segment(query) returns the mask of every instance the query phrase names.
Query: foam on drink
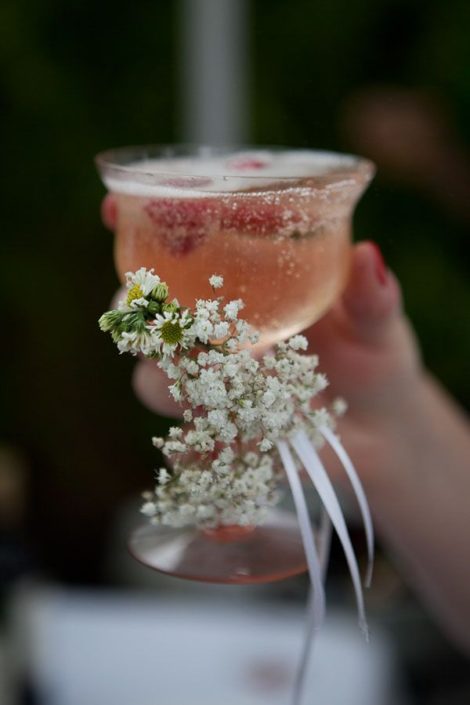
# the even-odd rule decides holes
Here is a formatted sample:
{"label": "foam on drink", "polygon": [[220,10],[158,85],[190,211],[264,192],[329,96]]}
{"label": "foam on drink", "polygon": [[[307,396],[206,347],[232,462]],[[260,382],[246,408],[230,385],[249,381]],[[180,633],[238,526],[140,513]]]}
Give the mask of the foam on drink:
{"label": "foam on drink", "polygon": [[[245,152],[236,152],[222,156],[205,156],[203,149],[199,157],[179,157],[154,159],[146,158],[131,162],[109,174],[104,174],[104,182],[110,191],[142,196],[157,196],[179,198],[187,197],[188,187],[193,197],[205,197],[209,193],[225,193],[257,188],[268,189],[280,181],[319,177],[332,176],[336,173],[353,174],[357,169],[357,158],[346,155],[338,155],[328,152],[315,152],[307,150],[273,152],[267,151]],[[181,178],[181,187],[177,184]]]}

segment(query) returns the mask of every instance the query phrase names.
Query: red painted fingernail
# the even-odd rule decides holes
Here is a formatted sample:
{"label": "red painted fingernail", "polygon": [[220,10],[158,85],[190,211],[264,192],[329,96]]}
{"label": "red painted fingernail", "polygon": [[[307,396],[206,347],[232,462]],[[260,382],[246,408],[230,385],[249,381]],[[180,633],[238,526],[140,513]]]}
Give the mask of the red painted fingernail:
{"label": "red painted fingernail", "polygon": [[115,200],[112,195],[108,194],[102,202],[101,207],[101,213],[103,222],[106,227],[112,230],[115,228],[117,219],[117,205]]}
{"label": "red painted fingernail", "polygon": [[368,241],[373,250],[374,254],[375,265],[375,269],[376,275],[378,280],[381,285],[385,285],[388,280],[388,270],[386,265],[381,251],[378,245],[372,241]]}

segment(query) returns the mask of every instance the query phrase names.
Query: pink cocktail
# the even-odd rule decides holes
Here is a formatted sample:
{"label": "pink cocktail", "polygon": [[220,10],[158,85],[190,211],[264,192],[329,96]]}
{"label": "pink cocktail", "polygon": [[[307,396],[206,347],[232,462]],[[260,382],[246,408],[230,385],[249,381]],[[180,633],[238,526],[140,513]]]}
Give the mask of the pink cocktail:
{"label": "pink cocktail", "polygon": [[116,196],[117,218],[115,257],[117,270],[122,281],[126,271],[136,271],[139,267],[154,268],[183,306],[193,306],[195,299],[210,296],[208,280],[213,273],[224,276],[223,294],[226,300],[242,298],[246,306],[242,315],[259,330],[262,344],[274,343],[298,332],[320,318],[342,291],[347,278],[350,258],[351,222],[353,207],[373,174],[371,162],[350,156],[324,152],[285,150],[264,150],[232,152],[202,148],[198,151],[157,148],[123,148],[98,155],[98,165],[106,186]]}

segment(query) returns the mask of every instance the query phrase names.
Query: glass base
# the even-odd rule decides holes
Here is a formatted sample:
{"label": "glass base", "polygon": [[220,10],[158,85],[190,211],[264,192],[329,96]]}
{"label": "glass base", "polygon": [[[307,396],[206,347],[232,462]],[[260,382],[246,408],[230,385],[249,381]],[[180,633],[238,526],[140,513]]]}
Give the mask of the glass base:
{"label": "glass base", "polygon": [[176,529],[145,524],[136,529],[132,534],[128,543],[130,552],[138,561],[157,571],[181,578],[214,583],[235,584],[259,584],[281,580],[305,572],[307,568],[302,541],[295,515],[277,510],[270,513],[268,520],[262,526],[254,527],[230,526],[212,530],[203,530],[191,528]]}

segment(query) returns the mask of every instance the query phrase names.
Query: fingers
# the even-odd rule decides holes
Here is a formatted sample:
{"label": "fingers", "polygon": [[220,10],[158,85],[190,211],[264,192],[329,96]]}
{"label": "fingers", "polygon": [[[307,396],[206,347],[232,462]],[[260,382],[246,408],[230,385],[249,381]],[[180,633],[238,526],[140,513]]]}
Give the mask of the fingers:
{"label": "fingers", "polygon": [[169,381],[165,374],[158,368],[154,361],[145,359],[138,362],[134,369],[132,384],[135,393],[141,402],[151,410],[161,415],[173,417],[180,417],[182,413],[182,408],[171,396],[168,390]]}
{"label": "fingers", "polygon": [[103,200],[101,204],[101,217],[104,224],[109,230],[114,230],[116,226],[117,214],[117,209],[115,197],[111,194],[107,194]]}
{"label": "fingers", "polygon": [[341,303],[344,323],[348,325],[350,333],[360,341],[367,343],[382,342],[391,331],[392,325],[401,313],[401,295],[399,286],[393,274],[387,269],[380,250],[376,244],[368,240],[355,246],[349,283],[343,295]]}
{"label": "fingers", "polygon": [[349,283],[340,301],[318,322],[306,331],[311,352],[318,354],[322,370],[326,373],[331,383],[328,392],[330,396],[343,395],[356,410],[363,409],[369,413],[372,408],[393,408],[396,404],[396,399],[413,388],[414,381],[419,380],[420,357],[414,334],[402,311],[400,288],[394,275],[388,270],[376,245],[371,242],[362,242],[354,247]]}
{"label": "fingers", "polygon": [[305,332],[312,349],[326,359],[335,359],[344,355],[345,343],[348,348],[352,346],[361,348],[381,345],[389,341],[396,328],[396,323],[401,317],[401,298],[399,286],[393,274],[388,270],[378,247],[372,242],[365,241],[354,246],[349,282],[341,299],[322,319]]}

